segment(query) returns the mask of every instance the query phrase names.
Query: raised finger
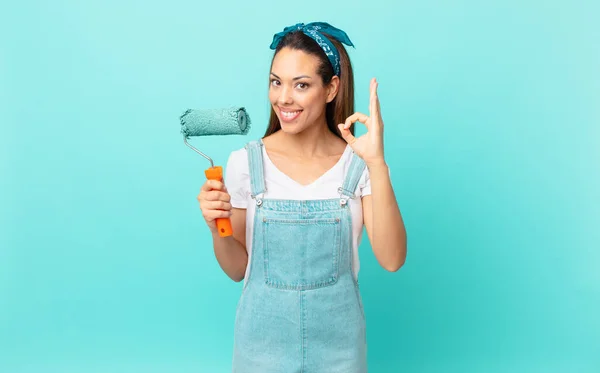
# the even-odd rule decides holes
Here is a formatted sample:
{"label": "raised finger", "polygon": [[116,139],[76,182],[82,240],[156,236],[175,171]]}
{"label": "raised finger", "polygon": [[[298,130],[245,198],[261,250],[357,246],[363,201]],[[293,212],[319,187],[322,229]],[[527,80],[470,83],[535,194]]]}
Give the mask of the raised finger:
{"label": "raised finger", "polygon": [[370,97],[370,106],[369,104],[370,115],[373,117],[377,117],[379,114],[379,101],[377,89],[378,87],[378,83],[374,77],[371,82]]}

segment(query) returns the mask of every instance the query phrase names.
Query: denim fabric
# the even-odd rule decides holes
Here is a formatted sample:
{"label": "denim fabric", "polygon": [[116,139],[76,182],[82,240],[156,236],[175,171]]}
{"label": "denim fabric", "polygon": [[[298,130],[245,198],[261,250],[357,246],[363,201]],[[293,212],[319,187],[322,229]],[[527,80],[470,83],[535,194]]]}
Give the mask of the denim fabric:
{"label": "denim fabric", "polygon": [[360,292],[352,272],[352,222],[347,200],[352,197],[365,165],[355,153],[344,183],[339,187],[340,198],[324,200],[272,200],[264,197],[266,193],[262,170],[262,142],[252,142],[247,145],[253,197],[256,203],[250,273],[244,285],[237,309],[234,330],[233,373],[363,373],[367,371],[366,358],[367,353],[365,321]]}

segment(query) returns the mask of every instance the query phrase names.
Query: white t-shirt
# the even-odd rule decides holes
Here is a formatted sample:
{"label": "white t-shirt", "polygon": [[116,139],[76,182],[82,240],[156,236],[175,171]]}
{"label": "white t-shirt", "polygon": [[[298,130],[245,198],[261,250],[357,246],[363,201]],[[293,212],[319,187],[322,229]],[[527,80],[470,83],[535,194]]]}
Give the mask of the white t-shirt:
{"label": "white t-shirt", "polygon": [[[263,165],[265,184],[267,191],[264,195],[264,199],[310,200],[340,198],[338,189],[343,183],[351,162],[352,154],[351,148],[347,145],[345,150],[339,161],[314,182],[308,185],[301,185],[282,172],[274,165],[268,156],[264,146],[261,147],[263,155]],[[253,228],[256,202],[251,196],[251,187],[247,152],[244,147],[231,153],[227,163],[224,181],[231,198],[231,203],[234,208],[246,209],[246,246],[249,258],[245,276],[245,282],[249,277],[250,265],[251,261]],[[361,198],[355,198],[347,200],[351,211],[353,226],[352,232],[353,258],[353,272],[356,279],[358,279],[359,266],[358,247],[361,241],[363,229],[363,219]],[[371,194],[371,188],[368,169],[366,166],[356,188],[355,195],[363,197]]]}

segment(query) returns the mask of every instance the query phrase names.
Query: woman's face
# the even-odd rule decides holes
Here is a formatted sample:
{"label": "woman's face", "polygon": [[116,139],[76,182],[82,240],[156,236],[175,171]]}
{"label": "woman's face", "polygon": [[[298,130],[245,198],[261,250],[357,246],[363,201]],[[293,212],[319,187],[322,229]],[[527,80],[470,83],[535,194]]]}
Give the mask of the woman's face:
{"label": "woman's face", "polygon": [[273,61],[270,77],[269,99],[273,109],[280,121],[282,130],[288,133],[298,133],[313,125],[324,122],[326,104],[334,99],[337,92],[338,78],[334,77],[328,86],[324,86],[321,78],[317,73],[319,62],[317,57],[298,50],[285,47],[278,52]]}

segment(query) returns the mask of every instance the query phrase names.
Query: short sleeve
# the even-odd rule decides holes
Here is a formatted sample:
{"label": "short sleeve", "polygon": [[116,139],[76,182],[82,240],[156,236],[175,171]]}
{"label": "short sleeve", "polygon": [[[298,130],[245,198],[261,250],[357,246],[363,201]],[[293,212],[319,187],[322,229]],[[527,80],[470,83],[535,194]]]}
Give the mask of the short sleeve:
{"label": "short sleeve", "polygon": [[248,205],[248,198],[250,194],[250,179],[247,158],[247,154],[245,149],[241,149],[231,153],[226,166],[224,182],[227,189],[231,197],[231,201],[232,207],[237,208],[246,209]]}

